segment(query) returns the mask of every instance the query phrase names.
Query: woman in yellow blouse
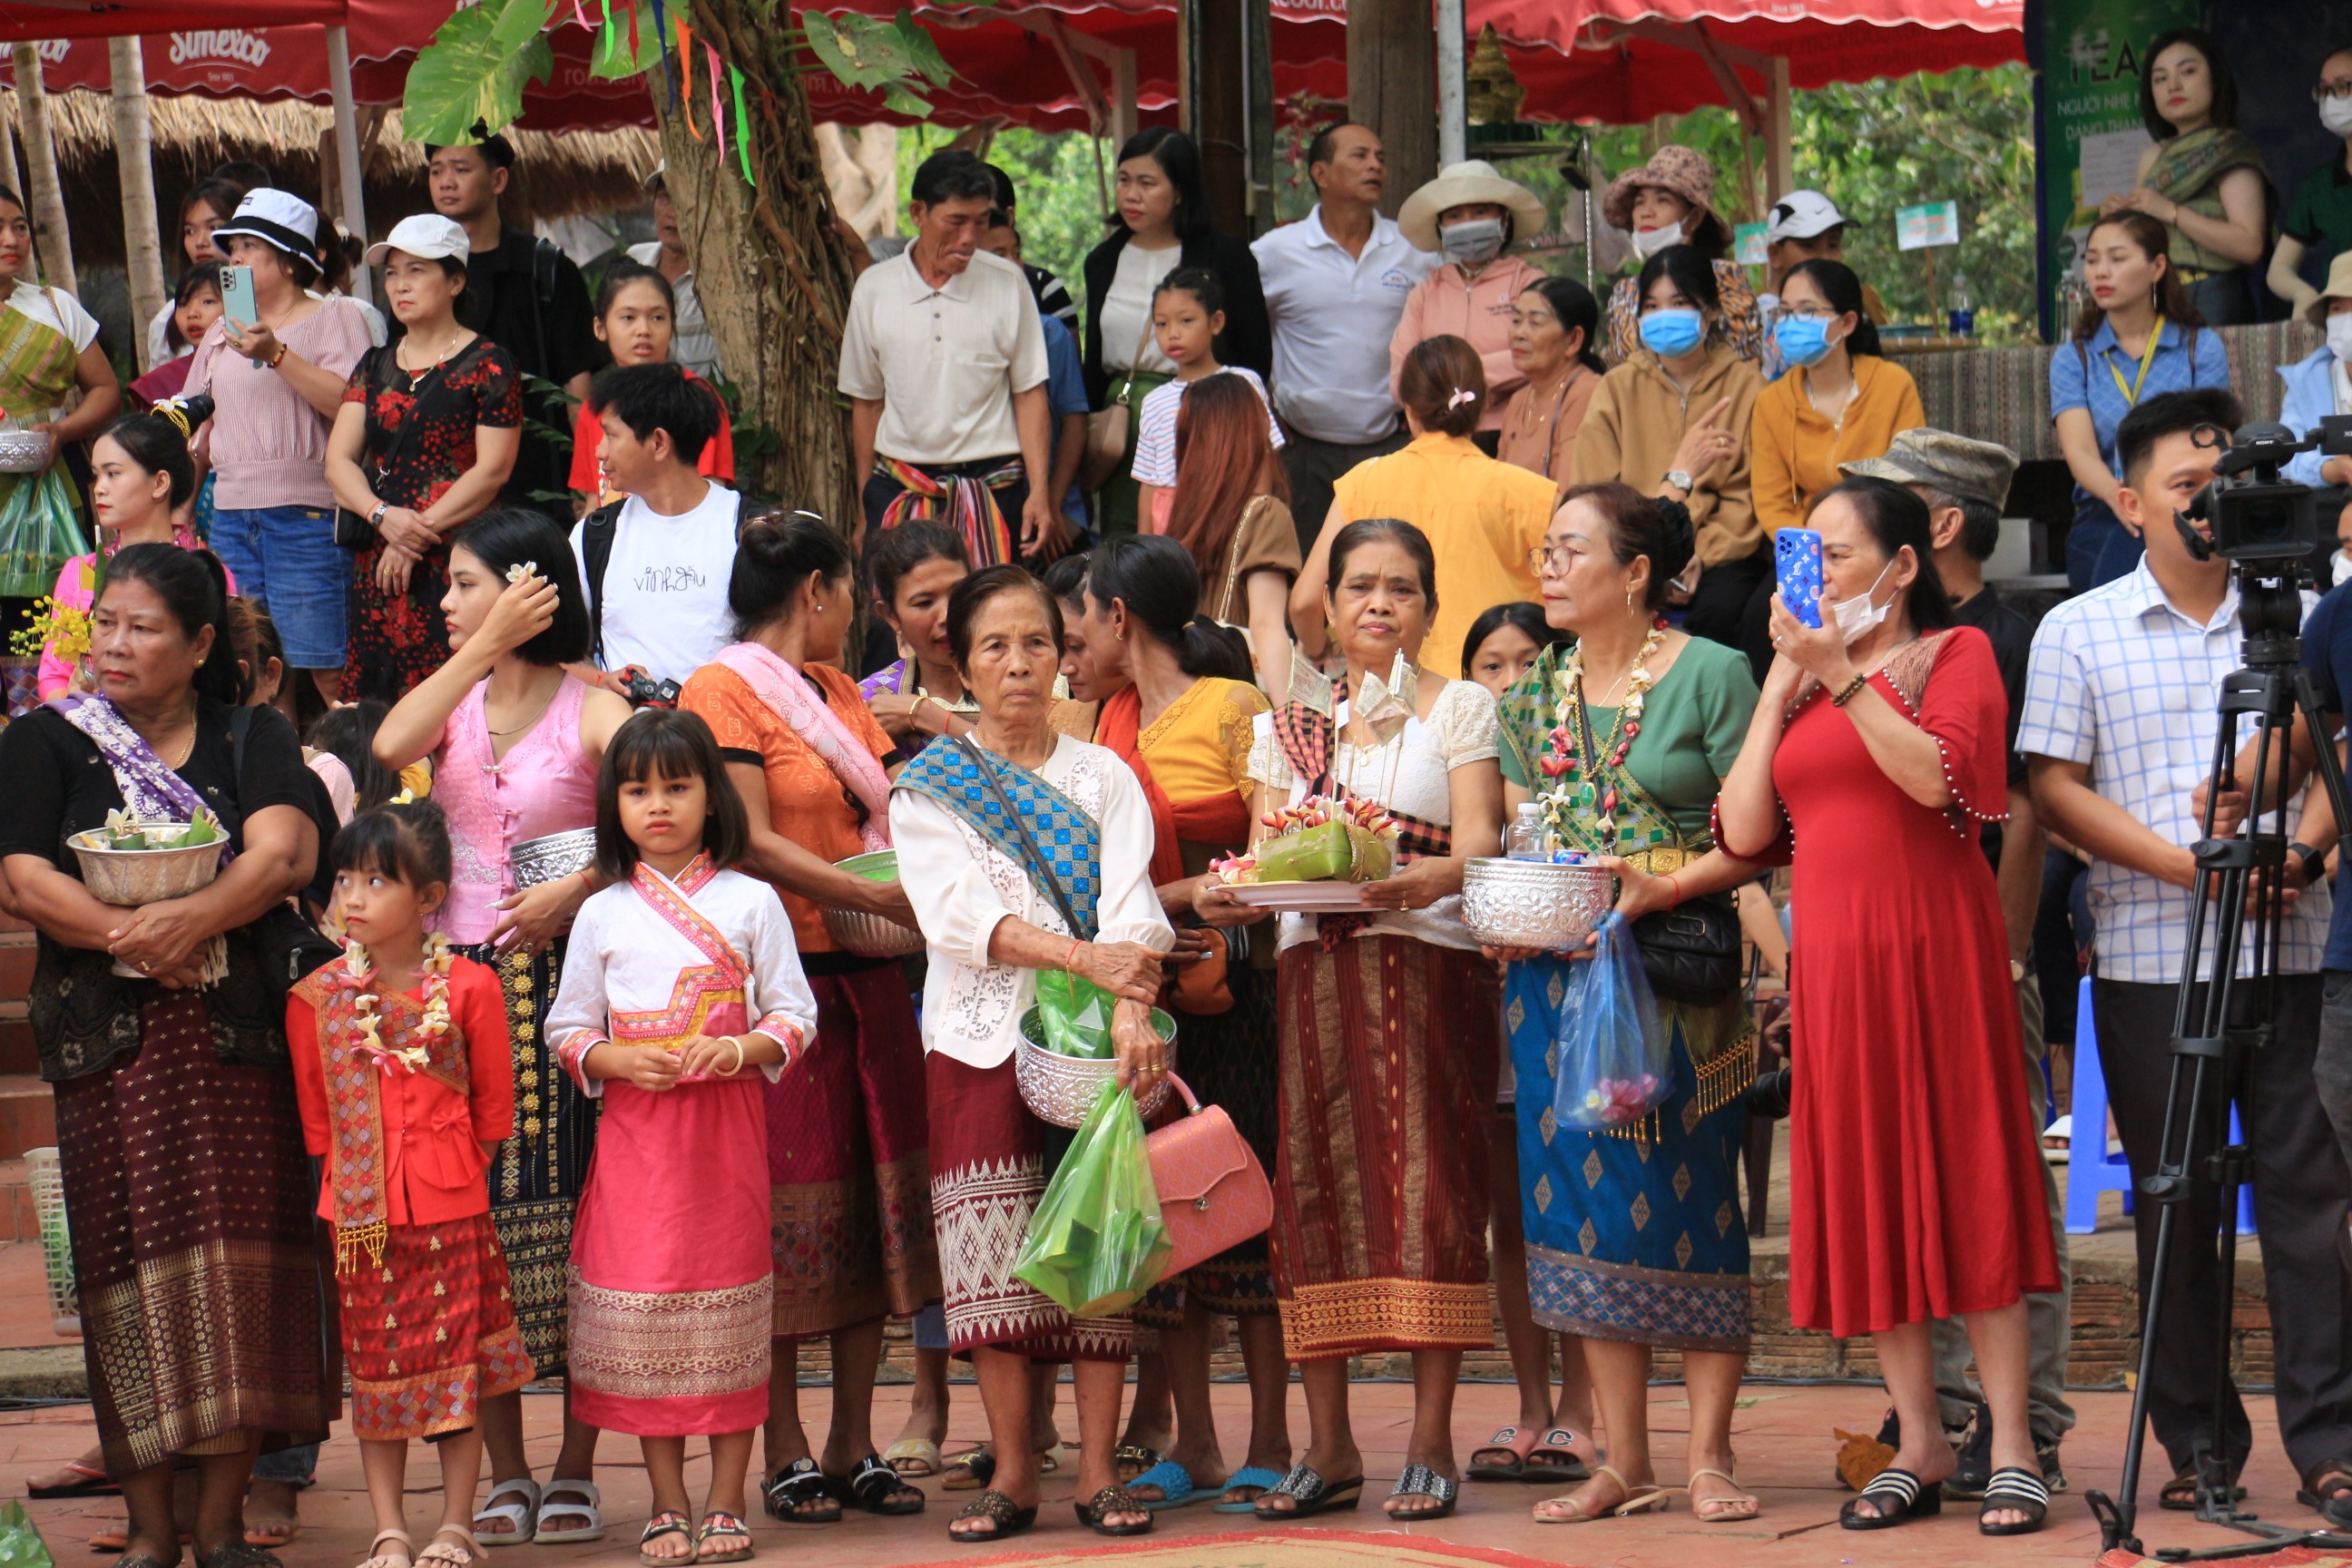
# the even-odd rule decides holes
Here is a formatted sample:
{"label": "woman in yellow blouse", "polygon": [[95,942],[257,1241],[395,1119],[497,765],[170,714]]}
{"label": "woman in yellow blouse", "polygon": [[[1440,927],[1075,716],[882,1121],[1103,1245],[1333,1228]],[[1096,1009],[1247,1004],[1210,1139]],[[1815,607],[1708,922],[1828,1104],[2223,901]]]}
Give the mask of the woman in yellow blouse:
{"label": "woman in yellow blouse", "polygon": [[1919,392],[1908,373],[1881,357],[1875,328],[1864,311],[1863,288],[1854,272],[1839,261],[1812,258],[1794,268],[1784,281],[1772,333],[1788,373],[1764,389],[1755,404],[1751,431],[1751,491],[1756,518],[1768,537],[1787,526],[1801,525],[1811,498],[1840,482],[1839,463],[1881,457],[1899,432],[1927,424]]}

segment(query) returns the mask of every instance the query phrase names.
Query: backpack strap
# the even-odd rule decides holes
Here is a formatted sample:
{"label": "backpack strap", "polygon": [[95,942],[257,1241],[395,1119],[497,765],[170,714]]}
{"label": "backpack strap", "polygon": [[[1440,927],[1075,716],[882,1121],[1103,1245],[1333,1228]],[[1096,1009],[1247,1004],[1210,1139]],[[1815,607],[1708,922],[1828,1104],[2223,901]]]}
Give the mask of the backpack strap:
{"label": "backpack strap", "polygon": [[601,668],[604,652],[602,629],[603,585],[614,542],[619,513],[626,499],[594,509],[584,517],[581,525],[584,585],[592,621],[592,654]]}

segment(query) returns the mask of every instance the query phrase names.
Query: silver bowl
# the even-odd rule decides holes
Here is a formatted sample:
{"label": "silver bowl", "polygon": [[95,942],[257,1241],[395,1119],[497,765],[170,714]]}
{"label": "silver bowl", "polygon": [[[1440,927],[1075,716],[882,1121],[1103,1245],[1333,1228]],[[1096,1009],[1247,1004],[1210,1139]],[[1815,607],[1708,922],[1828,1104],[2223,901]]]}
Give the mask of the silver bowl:
{"label": "silver bowl", "polygon": [[[1071,1129],[1078,1127],[1094,1106],[1103,1087],[1117,1078],[1115,1060],[1072,1058],[1052,1050],[1046,1044],[1038,1007],[1033,1006],[1024,1011],[1019,1022],[1023,1038],[1015,1056],[1016,1081],[1025,1103],[1034,1114],[1052,1124]],[[1151,1014],[1153,1026],[1167,1045],[1166,1060],[1170,1072],[1176,1068],[1176,1024],[1169,1013],[1156,1007]],[[1166,1099],[1169,1088],[1164,1075],[1157,1087],[1137,1100],[1137,1109],[1146,1119],[1155,1114]]]}
{"label": "silver bowl", "polygon": [[1463,914],[1473,933],[1487,945],[1566,951],[1582,946],[1615,901],[1614,879],[1608,872],[1591,866],[1493,858],[1471,858],[1465,870]]}
{"label": "silver bowl", "polygon": [[537,886],[586,870],[595,861],[596,832],[593,826],[545,835],[516,844],[510,855],[510,866],[518,889]]}
{"label": "silver bowl", "polygon": [[51,436],[47,431],[15,430],[0,432],[0,473],[38,473],[51,467],[55,447]]}
{"label": "silver bowl", "polygon": [[105,830],[90,830],[68,838],[79,863],[83,882],[93,898],[109,906],[131,908],[187,896],[208,885],[217,876],[226,842],[220,839],[187,847],[133,850],[100,847]]}
{"label": "silver bowl", "polygon": [[[927,942],[922,931],[869,912],[826,906],[820,910],[827,933],[838,947],[855,955],[876,958],[902,956],[923,952]],[[897,860],[895,848],[860,854],[835,863],[837,868],[865,878],[877,869],[888,873],[873,880],[897,880]]]}

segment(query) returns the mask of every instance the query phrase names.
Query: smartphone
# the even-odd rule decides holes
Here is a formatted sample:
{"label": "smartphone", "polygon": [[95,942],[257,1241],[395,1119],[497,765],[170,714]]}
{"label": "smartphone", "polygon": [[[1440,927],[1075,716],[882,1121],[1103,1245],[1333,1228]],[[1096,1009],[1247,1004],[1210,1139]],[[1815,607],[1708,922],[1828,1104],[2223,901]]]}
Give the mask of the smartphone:
{"label": "smartphone", "polygon": [[258,321],[258,314],[255,300],[251,268],[244,265],[222,268],[220,291],[225,316],[242,329],[249,329]]}
{"label": "smartphone", "polygon": [[1822,546],[1820,532],[1809,529],[1783,528],[1775,535],[1776,586],[1784,605],[1803,625],[1816,629],[1822,626],[1820,597],[1822,583]]}

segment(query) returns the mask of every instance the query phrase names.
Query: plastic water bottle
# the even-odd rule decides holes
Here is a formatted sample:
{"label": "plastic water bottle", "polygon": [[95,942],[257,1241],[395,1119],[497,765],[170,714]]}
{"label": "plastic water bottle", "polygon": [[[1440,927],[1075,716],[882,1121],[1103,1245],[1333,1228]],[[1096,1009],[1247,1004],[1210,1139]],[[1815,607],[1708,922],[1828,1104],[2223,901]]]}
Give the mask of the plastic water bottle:
{"label": "plastic water bottle", "polygon": [[1542,817],[1542,807],[1538,802],[1527,802],[1518,806],[1516,818],[1507,831],[1505,847],[1507,858],[1515,860],[1544,861],[1548,858],[1548,830]]}

